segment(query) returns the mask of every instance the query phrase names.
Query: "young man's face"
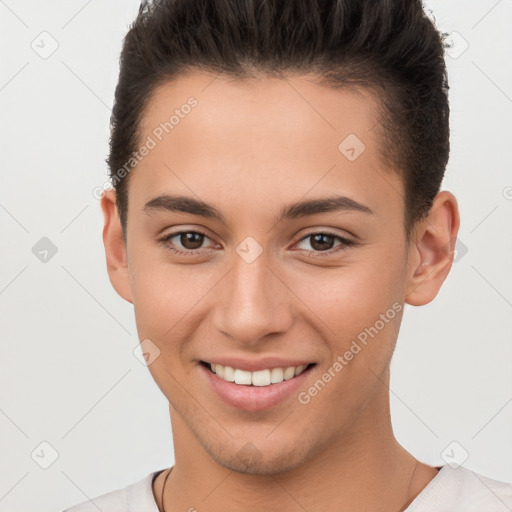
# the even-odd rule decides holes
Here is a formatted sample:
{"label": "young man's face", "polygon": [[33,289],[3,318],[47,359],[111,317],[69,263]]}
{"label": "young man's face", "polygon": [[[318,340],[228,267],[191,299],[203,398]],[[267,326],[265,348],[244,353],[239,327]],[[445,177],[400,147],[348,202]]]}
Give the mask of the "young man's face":
{"label": "young man's face", "polygon": [[[270,474],[297,467],[328,448],[345,443],[347,449],[364,450],[356,441],[380,432],[387,423],[387,370],[398,334],[404,301],[419,305],[433,299],[449,269],[449,261],[441,262],[439,246],[450,240],[454,227],[438,229],[421,243],[416,233],[407,245],[404,230],[404,187],[399,174],[383,166],[378,144],[377,106],[375,98],[363,90],[358,94],[317,86],[304,76],[243,82],[192,72],[156,90],[141,124],[140,144],[152,139],[156,143],[132,172],[130,180],[126,255],[121,241],[119,221],[112,214],[112,192],[103,199],[104,213],[111,218],[105,230],[110,277],[119,294],[134,304],[139,340],[149,339],[148,353],[161,352],[148,368],[171,405],[174,435],[205,449],[214,461],[239,472]],[[229,364],[243,370],[310,365],[304,373],[280,383],[254,387],[222,381],[200,362]],[[204,202],[223,218],[145,206],[162,195],[180,196]],[[445,197],[445,205],[436,204],[438,214],[422,225],[423,231],[444,225],[454,201]],[[291,204],[341,197],[337,207],[287,211]],[[166,133],[161,126],[177,110],[174,127]],[[207,235],[176,235],[163,242],[164,237],[182,231]],[[192,96],[198,105],[182,108]],[[440,231],[447,240],[433,244]],[[267,372],[256,375],[265,383]]]}

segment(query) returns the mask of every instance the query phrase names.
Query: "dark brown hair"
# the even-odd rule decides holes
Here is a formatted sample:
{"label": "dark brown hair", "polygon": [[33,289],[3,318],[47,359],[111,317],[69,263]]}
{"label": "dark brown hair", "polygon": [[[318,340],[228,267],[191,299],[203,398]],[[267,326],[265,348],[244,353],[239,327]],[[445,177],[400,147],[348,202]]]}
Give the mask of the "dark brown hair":
{"label": "dark brown hair", "polygon": [[[117,206],[126,238],[129,173],[126,166],[140,143],[138,131],[145,107],[157,85],[179,77],[180,73],[192,70],[220,73],[241,79],[264,75],[283,76],[286,72],[314,74],[320,83],[336,88],[366,87],[375,92],[380,104],[380,146],[383,160],[403,177],[405,192],[405,230],[408,237],[413,224],[427,214],[441,185],[449,155],[449,118],[448,85],[444,56],[443,36],[425,13],[420,0],[157,0],[142,2],[136,19],[125,37],[120,60],[120,71],[111,119],[110,153],[107,159],[111,181],[117,193]],[[382,181],[376,177],[376,186],[382,186]]]}

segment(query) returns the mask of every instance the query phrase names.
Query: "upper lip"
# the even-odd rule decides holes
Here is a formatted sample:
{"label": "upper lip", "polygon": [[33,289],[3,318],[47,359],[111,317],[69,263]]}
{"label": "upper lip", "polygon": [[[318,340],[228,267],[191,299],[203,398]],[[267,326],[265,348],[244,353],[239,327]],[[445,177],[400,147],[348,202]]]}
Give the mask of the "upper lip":
{"label": "upper lip", "polygon": [[219,364],[223,366],[229,366],[233,368],[252,372],[267,369],[279,368],[296,367],[303,365],[306,366],[314,362],[312,360],[288,359],[272,356],[264,357],[252,360],[244,358],[231,356],[229,357],[213,357],[210,359],[202,359],[203,362],[214,364]]}

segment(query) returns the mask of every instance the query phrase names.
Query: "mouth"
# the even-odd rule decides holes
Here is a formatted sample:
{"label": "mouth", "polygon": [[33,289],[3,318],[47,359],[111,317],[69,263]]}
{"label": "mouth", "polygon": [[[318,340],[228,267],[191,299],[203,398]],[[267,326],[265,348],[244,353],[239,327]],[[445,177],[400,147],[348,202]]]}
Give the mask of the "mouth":
{"label": "mouth", "polygon": [[243,386],[262,387],[273,386],[295,378],[304,373],[309,371],[317,363],[312,363],[295,366],[266,368],[261,370],[253,371],[248,371],[219,364],[212,363],[205,361],[200,361],[200,364],[223,381]]}
{"label": "mouth", "polygon": [[[218,399],[223,403],[238,410],[252,412],[267,410],[285,402],[296,399],[300,389],[307,386],[307,381],[315,377],[310,377],[318,363],[300,364],[296,366],[274,366],[275,362],[259,362],[255,371],[244,370],[231,366],[203,361],[199,361],[198,367],[207,389]],[[246,368],[252,366],[246,362],[241,362]],[[262,367],[263,363],[270,366],[268,368]]]}

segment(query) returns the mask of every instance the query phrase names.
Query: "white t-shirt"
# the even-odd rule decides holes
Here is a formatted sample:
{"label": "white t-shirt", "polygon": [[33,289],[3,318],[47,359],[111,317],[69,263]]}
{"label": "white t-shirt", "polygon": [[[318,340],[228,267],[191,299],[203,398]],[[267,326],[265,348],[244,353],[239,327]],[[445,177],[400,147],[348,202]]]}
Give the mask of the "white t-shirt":
{"label": "white t-shirt", "polygon": [[[409,506],[405,512],[512,512],[512,484],[490,479],[463,467],[454,468],[445,464],[438,473]],[[67,509],[64,512],[122,512],[159,512],[152,490],[152,482],[163,469],[150,474],[141,480],[124,488],[112,491]]]}

